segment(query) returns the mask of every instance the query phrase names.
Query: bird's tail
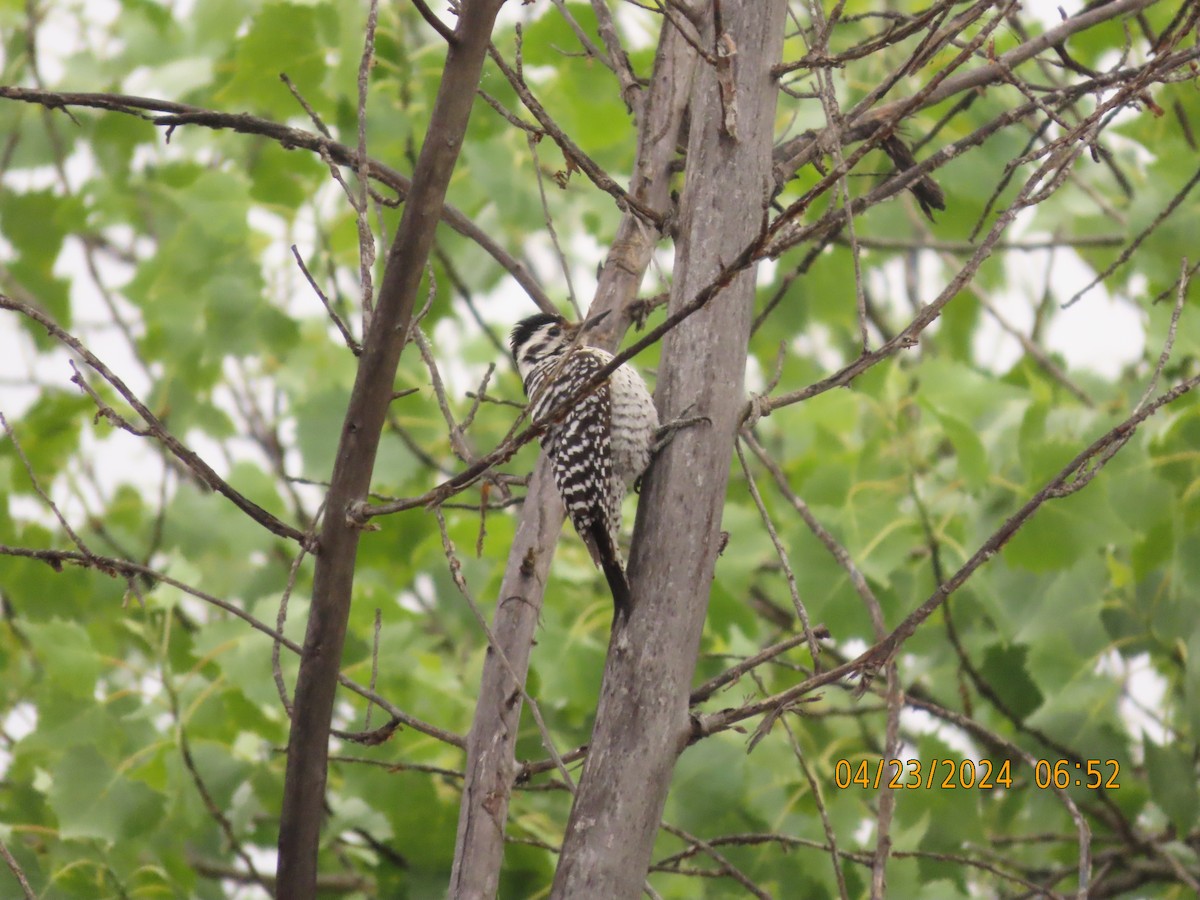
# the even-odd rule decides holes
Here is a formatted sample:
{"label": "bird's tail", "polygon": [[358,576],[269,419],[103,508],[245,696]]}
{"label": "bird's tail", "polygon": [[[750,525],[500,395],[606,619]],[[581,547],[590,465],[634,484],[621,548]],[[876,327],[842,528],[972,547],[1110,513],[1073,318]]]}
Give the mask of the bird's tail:
{"label": "bird's tail", "polygon": [[632,595],[619,551],[611,535],[601,522],[594,522],[589,528],[594,559],[603,571],[612,593],[614,604],[614,630],[619,622],[627,620],[632,609]]}

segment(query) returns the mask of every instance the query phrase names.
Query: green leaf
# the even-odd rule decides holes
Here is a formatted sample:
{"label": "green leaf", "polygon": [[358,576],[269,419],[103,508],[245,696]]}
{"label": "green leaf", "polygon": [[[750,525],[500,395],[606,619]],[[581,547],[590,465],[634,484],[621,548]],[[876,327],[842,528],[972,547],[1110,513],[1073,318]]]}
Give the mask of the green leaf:
{"label": "green leaf", "polygon": [[22,627],[34,649],[47,679],[58,689],[78,698],[93,698],[96,681],[102,671],[102,663],[85,629],[76,622],[54,620],[46,623],[28,623]]}
{"label": "green leaf", "polygon": [[57,258],[67,235],[80,227],[83,211],[78,198],[58,196],[48,189],[23,193],[12,191],[0,192],[0,228],[5,237],[21,255],[28,265],[49,269]]}
{"label": "green leaf", "polygon": [[[921,605],[1068,461],[1135,407],[1169,331],[1182,256],[1194,257],[1200,189],[1183,197],[1200,103],[1194,83],[1168,72],[1091,138],[1104,158],[1080,157],[1063,189],[1028,208],[913,345],[871,357],[961,273],[1038,163],[1044,109],[990,130],[1029,97],[1004,83],[912,113],[896,133],[921,161],[961,140],[949,163],[932,171],[949,207],[926,224],[908,194],[856,212],[857,261],[843,233],[759,262],[745,386],[777,396],[840,384],[754,422],[754,432],[819,522],[864,574],[890,630]],[[169,130],[139,115],[92,107],[54,109],[1,100],[0,291],[38,304],[70,329],[239,492],[300,528],[345,512],[321,507],[359,366],[290,256],[292,243],[356,337],[364,329],[357,215],[319,154],[197,119]],[[254,858],[277,844],[289,719],[276,687],[271,640],[224,610],[157,578],[14,555],[73,545],[0,434],[0,714],[8,753],[0,752],[0,830],[41,898],[223,897],[230,886],[199,869],[244,867],[179,754],[181,726],[205,789]],[[1046,755],[1039,734],[1082,759],[1119,760],[1121,788],[1078,808],[1117,873],[1168,827],[1181,839],[1197,830],[1195,748],[1200,718],[1200,391],[1158,410],[1077,495],[1052,499],[949,600],[957,639],[996,703],[971,688],[939,614],[908,636],[894,659],[909,697],[954,716],[903,715],[905,760],[999,759],[979,735],[1000,735],[1024,755]],[[146,96],[227,115],[248,112],[307,132],[318,129],[278,76],[285,71],[337,141],[355,144],[366,7],[360,0],[192,0],[188,3],[39,0],[34,55],[27,0],[0,0],[4,84]],[[19,315],[2,314],[0,402],[41,485],[90,552],[146,565],[269,624],[287,602],[286,636],[304,641],[320,552],[302,554],[196,480],[154,441],[94,420],[95,404],[69,384],[63,348]],[[839,761],[879,761],[889,724],[877,678],[870,700],[843,680],[800,699],[747,756],[747,729],[699,738],[679,756],[665,811],[773,897],[868,896],[881,794],[833,784]],[[381,518],[359,538],[341,671],[418,720],[468,735],[489,643],[451,575],[431,511],[417,508]],[[332,743],[319,874],[353,880],[376,897],[438,897],[449,883],[462,790],[462,748],[406,726],[380,746]],[[564,310],[567,286],[545,220],[550,217],[581,307],[592,297],[599,262],[628,263],[619,205],[575,171],[563,189],[551,177],[570,168],[553,139],[536,144],[477,95],[447,198],[532,271]],[[898,791],[890,834],[896,851],[886,870],[889,897],[967,898],[1015,890],[999,874],[961,862],[1001,845],[1011,871],[1069,873],[1056,888],[1069,894],[1079,848],[1030,836],[1075,833],[1069,811],[1020,764],[1011,790],[926,788]],[[454,416],[473,460],[504,444],[524,395],[503,332],[532,306],[476,241],[442,226],[417,297]],[[709,596],[688,597],[668,617],[707,605],[693,685],[795,637],[795,610],[782,567],[734,459],[718,525],[688,521],[679,497],[627,498],[625,541],[639,512],[730,532]],[[610,68],[582,50],[576,26],[606,55],[593,3],[509,5],[493,40],[512,61],[519,19],[524,79],[558,124],[618,182],[635,188],[636,127]],[[610,645],[611,597],[569,525],[555,545],[525,685],[561,753],[590,743]],[[367,87],[367,150],[384,165],[411,176],[443,79],[448,46],[411,4],[381,4]],[[471,594],[488,620],[517,601],[500,593],[538,446],[527,445],[479,484],[441,505]],[[463,471],[419,353],[401,349],[387,421],[370,478],[374,497],[416,497]],[[824,543],[753,462],[758,483],[811,619],[831,630],[821,672],[875,643],[872,613]],[[536,898],[548,892],[571,806],[546,763],[546,738],[525,711],[516,727],[516,757],[536,772],[511,795],[499,895]],[[827,34],[839,107],[848,111],[905,64],[927,35],[901,35],[865,0],[851,0]],[[1147,38],[1178,32],[1179,4],[1156,3],[1132,29],[1119,19],[1071,35],[1070,57],[1093,70],[1174,59]],[[772,192],[768,219],[803,196],[805,224],[884,183],[895,164],[872,149],[840,180],[829,152]],[[1082,325],[1104,328],[1112,311],[1099,290],[1066,313],[1057,304],[1119,259],[1103,287],[1136,318],[1144,358],[1116,374],[1074,371],[1054,348],[1108,352]],[[801,642],[742,675],[698,710],[646,711],[652,724],[759,702],[811,678],[814,660]],[[662,17],[630,6],[614,19],[646,105],[668,60],[657,56]],[[1190,376],[1200,355],[1200,279],[1192,279],[1159,390]],[[683,225],[693,164],[739,145],[679,135],[669,184]],[[664,899],[740,895],[735,879],[654,871],[649,880]],[[1016,350],[980,296],[1060,365],[1092,402],[1072,396],[1034,353],[997,366]],[[377,299],[405,205],[371,204]],[[782,96],[775,141],[827,127],[821,104]],[[691,389],[671,372],[673,338],[639,354],[634,363],[676,400]],[[651,856],[718,875],[723,865],[678,836],[659,834]],[[961,48],[946,44],[892,88],[898,99],[938,80]],[[1156,683],[1154,742],[1126,715],[1130,684]],[[670,290],[677,275],[663,249],[638,284],[642,301]],[[511,86],[485,61],[483,88],[510,112],[531,119]],[[339,688],[334,720],[349,732],[362,727],[367,703]],[[789,23],[784,62],[804,58],[811,39]],[[108,404],[139,424],[102,378],[88,378]],[[1004,26],[990,34],[998,54],[1026,38]],[[283,651],[279,674],[292,693],[300,661]],[[862,283],[869,304],[866,348],[853,286]],[[833,836],[844,853],[838,872],[821,849]],[[624,347],[667,318],[658,306]],[[1158,900],[1181,892],[1163,880],[1146,888]],[[898,17],[921,12],[914,0],[888,5]],[[481,406],[469,397],[495,362]],[[1047,27],[1032,13],[1021,19],[1033,38]],[[731,263],[743,247],[720,245],[718,262]],[[784,76],[802,94],[811,72]],[[1087,76],[1058,67],[1064,86]]]}
{"label": "green leaf", "polygon": [[328,175],[328,169],[322,166],[318,160],[298,152],[287,150],[273,143],[267,143],[256,156],[249,172],[252,184],[250,196],[255,200],[269,206],[290,220]]}
{"label": "green leaf", "polygon": [[296,102],[279,76],[285,72],[309,102],[319,107],[327,106],[322,90],[326,66],[324,45],[318,35],[318,20],[315,9],[304,4],[277,2],[265,4],[252,20],[249,30],[238,42],[232,58],[217,65],[217,72],[229,78],[215,93],[217,103],[229,106],[248,106],[256,111],[281,118],[296,113]]}
{"label": "green leaf", "polygon": [[1018,721],[1022,721],[1042,704],[1044,697],[1026,670],[1027,646],[994,644],[989,646],[979,670],[982,676],[1009,710],[1015,715]]}
{"label": "green leaf", "polygon": [[972,490],[978,490],[985,486],[989,473],[989,469],[986,450],[976,431],[965,422],[953,416],[942,413],[936,413],[943,430],[953,446],[959,472]]}
{"label": "green leaf", "polygon": [[164,805],[163,797],[145,785],[122,776],[118,768],[89,746],[77,746],[70,749],[54,769],[48,799],[58,819],[60,833],[65,838],[93,838],[110,845],[134,840],[153,831],[160,821]]}
{"label": "green leaf", "polygon": [[1129,532],[1122,520],[1116,517],[1108,503],[1102,474],[1096,479],[1075,493],[1062,498],[1047,500],[1020,529],[1004,550],[1005,557],[1010,563],[1028,568],[1036,572],[1047,572],[1070,566],[1087,554],[1099,553],[1102,547],[1114,540],[1128,540]]}
{"label": "green leaf", "polygon": [[1200,811],[1200,791],[1197,787],[1197,772],[1192,753],[1185,748],[1177,745],[1158,746],[1147,736],[1143,741],[1145,760],[1151,793],[1154,800],[1164,811],[1179,834],[1189,834]]}
{"label": "green leaf", "polygon": [[[65,466],[74,453],[78,451],[82,425],[88,412],[95,409],[90,399],[80,393],[46,389],[19,421],[10,423],[36,479],[44,489]],[[19,475],[13,472],[13,486],[23,493],[33,493],[33,486],[21,462]],[[0,447],[0,458],[8,457],[17,460],[16,451],[7,439]]]}

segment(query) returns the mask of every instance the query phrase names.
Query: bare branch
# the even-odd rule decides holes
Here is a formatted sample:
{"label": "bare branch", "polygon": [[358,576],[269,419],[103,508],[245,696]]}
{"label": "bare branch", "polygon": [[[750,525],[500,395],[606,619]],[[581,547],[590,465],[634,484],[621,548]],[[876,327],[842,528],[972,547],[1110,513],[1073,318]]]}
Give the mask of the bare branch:
{"label": "bare branch", "polygon": [[628,109],[634,114],[635,120],[640,122],[643,106],[642,101],[641,86],[621,43],[611,11],[605,0],[592,0],[592,7],[597,19],[597,28],[608,54],[609,65],[616,75],[621,89],[621,95]]}
{"label": "bare branch", "polygon": [[801,623],[815,669],[819,667],[819,648],[805,607],[800,596],[795,576],[790,563],[786,549],[779,537],[756,485],[742,449],[742,443],[749,440],[748,435],[743,435],[734,445],[751,496],[771,540],[783,570],[795,611]]}
{"label": "bare branch", "polygon": [[[76,106],[105,110],[147,119],[156,125],[172,128],[188,124],[268,137],[285,149],[305,149],[342,166],[355,167],[356,151],[345,145],[316,134],[243,113],[224,113],[164,100],[111,93],[55,92],[0,85],[0,98],[42,105],[50,109],[65,109]],[[455,207],[445,203],[439,214],[441,219],[457,232],[477,244],[505,269],[542,309],[553,310],[553,303],[527,267],[491,238],[489,234]],[[413,189],[413,180],[379,161],[371,160],[369,164],[370,176],[402,197],[407,198]],[[145,112],[166,114],[148,117]]]}
{"label": "bare branch", "polygon": [[462,573],[461,563],[458,559],[453,542],[449,538],[444,516],[438,508],[435,513],[442,539],[443,549],[455,586],[466,601],[477,623],[486,636],[489,648],[499,657],[513,683],[517,685],[523,700],[527,703],[537,726],[545,749],[554,762],[568,789],[574,791],[574,780],[558,752],[537,703],[526,691],[522,683],[522,679],[509,661],[473,597]]}
{"label": "bare branch", "polygon": [[1106,279],[1129,260],[1148,236],[1152,233],[1174,212],[1200,180],[1200,169],[1197,170],[1186,183],[1175,193],[1167,204],[1155,217],[1123,250],[1113,262],[1063,304],[1063,308],[1069,308],[1094,287]]}
{"label": "bare branch", "polygon": [[57,340],[69,348],[110,384],[138,414],[148,426],[148,433],[163,445],[205,484],[228,499],[251,518],[275,534],[303,544],[305,539],[304,533],[281,521],[234,489],[193,451],[184,445],[168,431],[164,425],[133,393],[123,381],[77,339],[56,324],[48,315],[28,304],[0,294],[0,308],[11,310],[35,321]]}
{"label": "bare branch", "polygon": [[345,643],[361,526],[350,515],[351,507],[367,497],[379,442],[392,400],[394,376],[413,320],[416,297],[466,128],[482,71],[492,27],[503,0],[462,0],[454,50],[449,52],[400,223],[390,247],[370,329],[365,334],[358,375],[346,409],[323,519],[309,617],[296,686],[279,833],[278,890],[282,897],[312,897],[315,891],[318,851],[327,772],[328,744],[341,654]]}
{"label": "bare branch", "polygon": [[253,859],[239,839],[232,823],[213,797],[200,773],[192,753],[180,708],[179,699],[165,660],[160,660],[162,684],[169,701],[171,715],[174,720],[178,747],[186,770],[208,814],[217,824],[229,847],[243,863],[251,880],[273,896],[272,888],[256,866]]}
{"label": "bare branch", "polygon": [[[1116,0],[1090,8],[1001,55],[996,62],[953,74],[941,80],[932,91],[925,87],[915,97],[898,99],[868,111],[856,109],[849,114],[846,128],[836,137],[844,143],[859,141],[875,132],[881,124],[893,119],[899,110],[912,112],[935,105],[956,94],[999,81],[1003,78],[1005,69],[1012,70],[1053,46],[1062,44],[1068,37],[1103,22],[1137,12],[1153,4],[1157,0]],[[776,149],[777,176],[781,181],[810,161],[821,147],[827,146],[832,135],[827,131],[820,134],[804,134]]]}
{"label": "bare branch", "polygon": [[42,488],[37,476],[16,435],[3,413],[0,411],[0,427],[2,427],[24,467],[34,490],[50,510],[72,542],[84,557],[91,559],[94,555],[71,526],[55,503]]}
{"label": "bare branch", "polygon": [[[807,782],[819,814],[829,849],[830,861],[833,869],[841,900],[850,900],[841,862],[843,854],[838,848],[835,831],[830,821],[819,780],[813,775],[812,769],[802,751],[789,722],[784,716],[781,720],[796,759]],[[878,833],[885,834],[886,830],[882,827],[877,829]]]}
{"label": "bare branch", "polygon": [[412,0],[413,4],[426,22],[449,44],[456,44],[456,38],[453,30],[438,17],[432,11],[424,0]]}
{"label": "bare branch", "polygon": [[[302,563],[307,551],[302,546],[290,565],[286,585],[281,595],[276,620],[275,630],[276,634],[282,635],[286,622],[289,601]],[[275,639],[272,646],[272,673],[282,705],[290,720],[293,707],[284,681],[280,659],[281,640]]]}
{"label": "bare branch", "polygon": [[545,109],[532,93],[520,74],[512,68],[494,46],[489,46],[489,55],[542,128],[558,145],[569,166],[578,168],[601,190],[613,196],[620,210],[635,212],[647,223],[656,227],[661,227],[661,216],[624,190],[608,175],[556,124]]}
{"label": "bare branch", "polygon": [[290,249],[301,271],[311,287],[321,301],[331,319],[341,335],[347,347],[356,356],[361,355],[362,349],[361,344],[352,334],[344,321],[333,308],[330,301],[324,292],[316,283],[294,243]]}
{"label": "bare branch", "polygon": [[36,900],[36,896],[30,886],[23,870],[19,864],[13,856],[4,842],[0,841],[0,855],[18,882],[26,900]]}
{"label": "bare branch", "polygon": [[549,236],[560,264],[560,269],[567,288],[568,299],[577,318],[582,320],[583,316],[575,291],[569,263],[561,246],[549,207],[545,190],[544,178],[537,149],[539,138],[529,133],[526,140],[531,154],[546,231]]}
{"label": "bare branch", "polygon": [[1138,410],[1092,443],[1061,469],[1059,473],[1006,520],[952,576],[941,584],[933,594],[889,633],[886,639],[877,643],[855,659],[828,671],[816,674],[797,685],[768,698],[733,709],[700,716],[693,720],[692,740],[723,730],[741,721],[790,703],[824,685],[836,683],[853,674],[874,672],[893,657],[903,643],[980,567],[997,553],[1043,504],[1057,496],[1059,491],[1113,444],[1126,441],[1139,426],[1157,411],[1200,385],[1200,374],[1178,384]]}
{"label": "bare branch", "polygon": [[771,895],[767,893],[740,870],[723,854],[718,851],[712,844],[678,827],[664,822],[662,826],[664,830],[687,842],[694,848],[703,852],[710,857],[719,865],[715,874],[728,876],[742,886],[747,892],[761,900],[771,900]]}
{"label": "bare branch", "polygon": [[375,34],[378,21],[378,0],[369,0],[363,47],[357,77],[357,143],[354,168],[358,179],[358,195],[349,194],[355,211],[359,243],[361,304],[364,334],[368,331],[373,310],[374,290],[372,270],[376,256],[375,238],[371,230],[368,215],[368,188],[370,176],[370,159],[367,153],[367,138],[366,133],[369,75],[374,56]]}

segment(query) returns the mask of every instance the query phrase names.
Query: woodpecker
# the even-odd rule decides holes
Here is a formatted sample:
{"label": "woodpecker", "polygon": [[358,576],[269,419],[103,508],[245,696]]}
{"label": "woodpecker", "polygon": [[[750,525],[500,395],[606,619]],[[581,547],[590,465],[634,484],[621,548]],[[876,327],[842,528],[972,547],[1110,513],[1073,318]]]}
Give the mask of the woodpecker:
{"label": "woodpecker", "polygon": [[553,463],[553,476],[569,516],[597,566],[603,570],[614,598],[614,626],[629,615],[632,601],[618,542],[623,497],[650,463],[660,422],[653,401],[642,377],[629,364],[621,365],[593,390],[581,396],[575,396],[614,356],[602,349],[581,345],[578,340],[580,327],[557,315],[538,313],[519,322],[511,333],[510,346],[529,401],[530,421],[535,422],[552,419],[540,442]]}

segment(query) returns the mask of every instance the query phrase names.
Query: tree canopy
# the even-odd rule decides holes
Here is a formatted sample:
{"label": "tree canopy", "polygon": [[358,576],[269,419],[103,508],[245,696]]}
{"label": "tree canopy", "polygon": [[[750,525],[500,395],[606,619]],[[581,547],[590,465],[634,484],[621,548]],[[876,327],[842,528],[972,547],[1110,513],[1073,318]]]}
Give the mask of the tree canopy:
{"label": "tree canopy", "polygon": [[[0,837],[2,894],[44,898],[292,896],[310,876],[324,897],[591,896],[573,884],[638,885],[657,897],[1186,897],[1200,892],[1200,403],[1200,325],[1196,305],[1200,6],[1151,0],[1064,4],[842,0],[459,3],[0,0]],[[610,634],[611,599],[546,479],[505,339],[512,322],[539,309],[605,313],[593,336],[648,375],[664,418],[699,414],[648,472],[628,553],[636,608],[630,631]]]}

